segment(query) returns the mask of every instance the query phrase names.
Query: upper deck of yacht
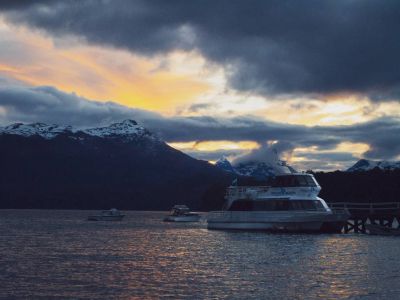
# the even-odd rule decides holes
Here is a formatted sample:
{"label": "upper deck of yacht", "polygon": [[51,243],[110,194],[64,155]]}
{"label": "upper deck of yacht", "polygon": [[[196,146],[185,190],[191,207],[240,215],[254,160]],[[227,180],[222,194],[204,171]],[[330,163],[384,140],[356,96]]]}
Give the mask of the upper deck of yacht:
{"label": "upper deck of yacht", "polygon": [[290,174],[286,174],[278,175],[264,186],[231,186],[227,188],[226,199],[231,201],[237,199],[244,198],[263,199],[261,198],[276,197],[316,197],[321,189],[319,185],[312,174],[302,173],[294,173]]}
{"label": "upper deck of yacht", "polygon": [[274,179],[272,181],[270,186],[273,187],[278,187],[282,188],[287,187],[315,187],[319,186],[319,185],[312,174],[304,173],[293,173],[291,174],[284,174],[276,175]]}

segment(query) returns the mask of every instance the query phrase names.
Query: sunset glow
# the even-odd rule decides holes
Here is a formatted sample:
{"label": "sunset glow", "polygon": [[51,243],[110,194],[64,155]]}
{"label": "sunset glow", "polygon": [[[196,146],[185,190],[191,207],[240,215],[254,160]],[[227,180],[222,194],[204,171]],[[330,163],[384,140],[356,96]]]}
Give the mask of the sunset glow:
{"label": "sunset glow", "polygon": [[[137,121],[154,125],[155,130],[170,130],[153,121],[157,119],[174,124],[187,123],[189,127],[198,126],[197,131],[226,130],[225,134],[197,136],[180,138],[173,136],[174,130],[162,134],[170,137],[168,144],[195,157],[214,161],[224,154],[231,158],[239,157],[257,149],[272,139],[280,150],[280,155],[300,168],[306,168],[331,154],[331,166],[345,168],[354,160],[370,155],[375,158],[394,159],[399,156],[395,146],[389,155],[382,144],[391,142],[361,136],[366,132],[353,134],[351,128],[362,128],[375,122],[396,129],[400,115],[400,103],[396,97],[396,85],[383,89],[384,83],[373,85],[366,79],[364,86],[351,76],[345,81],[339,76],[330,78],[331,68],[320,72],[304,55],[304,61],[294,59],[289,47],[285,53],[285,44],[267,35],[260,38],[260,46],[236,44],[226,48],[221,39],[207,36],[193,22],[159,28],[167,38],[157,32],[135,35],[136,31],[131,32],[135,37],[126,36],[124,31],[105,35],[94,28],[74,28],[81,23],[62,24],[56,29],[38,21],[30,21],[14,10],[0,15],[0,85],[7,94],[27,89],[29,93],[39,93],[36,98],[51,97],[51,105],[55,105],[54,97],[72,98],[87,104],[76,104],[75,108],[82,110],[91,105],[98,106],[104,102],[102,113],[124,112],[123,117],[132,115]],[[25,115],[7,101],[0,105],[0,120],[2,124],[31,120],[32,114]],[[53,18],[61,7],[40,5],[32,7],[33,16],[40,16],[39,20],[45,20],[57,23]],[[38,105],[36,113],[41,121],[47,121],[46,113]],[[318,140],[305,141],[308,131],[317,132]],[[335,136],[337,127],[347,131],[347,137]],[[320,59],[329,66],[331,52],[327,52]],[[60,94],[55,96],[44,90],[43,85]],[[116,120],[120,117],[110,115],[102,119]],[[302,139],[295,131],[305,132]],[[281,53],[289,56],[282,60]],[[229,133],[241,135],[233,138]],[[329,146],[323,146],[325,140],[329,142]],[[376,76],[374,71],[367,76]],[[105,33],[108,27],[102,27]],[[384,122],[393,122],[393,126]],[[321,133],[325,130],[333,133]],[[202,40],[212,39],[207,43]],[[285,31],[280,34],[291,34]]]}

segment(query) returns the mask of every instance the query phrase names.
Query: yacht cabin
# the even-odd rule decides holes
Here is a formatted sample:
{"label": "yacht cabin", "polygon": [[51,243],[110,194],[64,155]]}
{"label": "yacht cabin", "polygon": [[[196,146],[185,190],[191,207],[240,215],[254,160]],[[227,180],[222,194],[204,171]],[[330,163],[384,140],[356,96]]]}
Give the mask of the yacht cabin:
{"label": "yacht cabin", "polygon": [[323,211],[331,211],[324,200],[318,197],[321,188],[312,174],[302,173],[278,175],[270,181],[268,186],[231,186],[227,189],[225,210],[232,211],[296,211],[300,210]]}

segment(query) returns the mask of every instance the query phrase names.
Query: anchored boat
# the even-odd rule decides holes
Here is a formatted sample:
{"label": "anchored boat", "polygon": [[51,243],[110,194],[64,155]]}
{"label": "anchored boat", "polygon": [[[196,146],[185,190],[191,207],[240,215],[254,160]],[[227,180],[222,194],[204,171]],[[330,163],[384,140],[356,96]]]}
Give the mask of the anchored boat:
{"label": "anchored boat", "polygon": [[165,219],[164,217],[164,221],[169,222],[197,222],[199,221],[201,217],[200,215],[196,213],[190,212],[190,209],[185,205],[176,205],[171,209],[171,213]]}
{"label": "anchored boat", "polygon": [[321,188],[312,174],[302,173],[293,173],[278,175],[272,181],[270,186],[237,186],[233,185],[227,188],[226,199],[223,211],[218,211],[210,212],[207,218],[207,229],[259,230],[289,232],[316,232],[339,233],[350,216],[344,212],[337,213],[333,213],[324,200],[318,197]]}

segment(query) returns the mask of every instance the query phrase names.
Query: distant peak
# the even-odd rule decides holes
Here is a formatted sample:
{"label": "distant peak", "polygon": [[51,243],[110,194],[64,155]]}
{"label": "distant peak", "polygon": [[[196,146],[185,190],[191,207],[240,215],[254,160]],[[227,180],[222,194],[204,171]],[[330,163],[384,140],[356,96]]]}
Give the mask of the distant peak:
{"label": "distant peak", "polygon": [[139,124],[134,120],[130,119],[126,119],[119,123],[115,123],[110,126],[120,124],[131,126],[136,126]]}
{"label": "distant peak", "polygon": [[123,137],[128,141],[144,137],[150,138],[154,140],[158,140],[154,135],[142,126],[141,126],[134,120],[128,119],[118,123],[114,123],[109,126],[94,128],[83,130],[85,133],[93,136],[104,137]]}
{"label": "distant peak", "polygon": [[23,123],[14,123],[12,124],[7,126],[3,129],[10,129],[8,130],[16,129],[23,125]]}
{"label": "distant peak", "polygon": [[224,154],[221,158],[216,161],[215,166],[228,172],[235,173],[235,171],[232,166],[231,164],[225,155]]}
{"label": "distant peak", "polygon": [[400,162],[392,161],[376,161],[364,159],[360,159],[360,160],[356,162],[353,166],[348,169],[347,168],[347,172],[362,171],[368,171],[373,169],[376,168],[383,170],[391,170],[400,169]]}
{"label": "distant peak", "polygon": [[216,161],[219,162],[229,162],[229,161],[225,155],[223,155]]}
{"label": "distant peak", "polygon": [[0,134],[7,134],[18,135],[27,137],[32,136],[40,136],[46,139],[50,139],[62,133],[70,132],[74,131],[71,126],[54,125],[49,125],[44,123],[36,122],[38,123],[27,124],[19,123],[15,123],[5,127],[0,128]]}

